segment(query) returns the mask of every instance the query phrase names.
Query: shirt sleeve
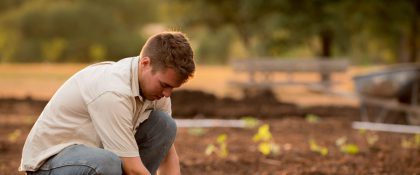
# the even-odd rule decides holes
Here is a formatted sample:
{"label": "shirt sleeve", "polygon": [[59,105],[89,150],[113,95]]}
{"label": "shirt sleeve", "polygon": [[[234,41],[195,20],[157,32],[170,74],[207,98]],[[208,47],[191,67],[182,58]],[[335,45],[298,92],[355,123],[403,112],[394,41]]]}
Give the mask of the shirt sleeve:
{"label": "shirt sleeve", "polygon": [[155,108],[156,110],[160,110],[167,113],[170,116],[172,116],[171,103],[171,98],[169,97],[164,97],[166,98],[162,98],[162,99],[157,101],[156,104]]}
{"label": "shirt sleeve", "polygon": [[95,100],[88,104],[88,110],[92,120],[92,122],[102,142],[104,149],[108,150],[116,154],[121,157],[134,157],[139,156],[138,146],[135,140],[133,131],[132,130],[133,126],[132,122],[133,116],[133,107],[130,103],[130,98],[111,92],[105,92],[105,93],[95,99]]}

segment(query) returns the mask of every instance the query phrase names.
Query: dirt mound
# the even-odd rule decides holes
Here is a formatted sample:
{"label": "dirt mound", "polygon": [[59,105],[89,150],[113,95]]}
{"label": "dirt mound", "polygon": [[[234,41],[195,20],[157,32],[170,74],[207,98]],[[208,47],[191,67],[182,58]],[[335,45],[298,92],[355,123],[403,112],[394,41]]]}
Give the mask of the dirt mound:
{"label": "dirt mound", "polygon": [[35,114],[40,114],[47,103],[49,101],[34,99],[28,96],[28,97],[22,99],[16,98],[0,98],[0,113],[5,114],[32,114],[37,113]]}
{"label": "dirt mound", "polygon": [[[358,109],[350,106],[323,106],[301,107],[295,104],[282,102],[276,99],[274,95],[269,91],[246,97],[242,99],[224,98],[219,98],[212,94],[206,93],[202,91],[180,90],[174,92],[172,96],[172,104],[173,115],[179,118],[192,118],[196,117],[209,118],[239,118],[245,116],[251,116],[259,118],[276,118],[288,116],[305,116],[308,114],[315,114],[323,117],[336,116],[346,117],[350,116],[354,117],[359,115]],[[30,96],[22,99],[12,98],[6,98],[0,99],[0,113],[7,114],[23,114],[38,115],[49,101],[33,99]]]}
{"label": "dirt mound", "polygon": [[200,91],[182,90],[178,91],[175,91],[172,96],[173,112],[174,116],[185,118],[190,118],[196,116],[205,116],[207,119],[215,116],[225,118],[239,118],[245,116],[251,116],[259,118],[278,118],[286,116],[305,116],[308,114],[313,114],[326,117],[333,116],[341,116],[343,117],[350,116],[354,117],[359,115],[358,109],[350,106],[324,106],[300,107],[295,104],[282,102],[276,99],[274,94],[269,91],[248,96],[242,99],[223,98],[219,98],[214,95]]}

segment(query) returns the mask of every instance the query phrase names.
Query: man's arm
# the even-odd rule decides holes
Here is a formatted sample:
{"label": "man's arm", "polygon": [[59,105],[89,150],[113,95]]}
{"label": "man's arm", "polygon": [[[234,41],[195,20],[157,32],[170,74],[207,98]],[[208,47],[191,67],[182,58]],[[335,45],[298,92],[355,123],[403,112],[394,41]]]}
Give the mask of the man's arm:
{"label": "man's arm", "polygon": [[179,159],[174,145],[172,145],[167,155],[159,167],[158,172],[159,175],[178,175],[182,174],[180,172]]}
{"label": "man's arm", "polygon": [[122,161],[123,165],[123,171],[125,174],[126,175],[150,175],[150,173],[143,164],[140,158],[141,157],[120,157]]}

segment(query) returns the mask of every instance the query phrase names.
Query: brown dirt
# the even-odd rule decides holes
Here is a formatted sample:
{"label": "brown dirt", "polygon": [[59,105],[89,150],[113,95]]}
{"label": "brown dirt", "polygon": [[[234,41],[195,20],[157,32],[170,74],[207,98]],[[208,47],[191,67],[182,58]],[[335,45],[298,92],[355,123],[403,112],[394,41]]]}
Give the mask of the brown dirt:
{"label": "brown dirt", "polygon": [[[372,146],[368,145],[365,136],[351,128],[351,122],[358,119],[358,108],[346,106],[323,106],[301,107],[294,104],[280,102],[271,98],[269,94],[262,95],[251,99],[238,100],[226,98],[218,98],[212,95],[196,91],[179,91],[173,95],[174,113],[175,118],[191,118],[195,117],[214,118],[237,118],[247,115],[258,117],[265,123],[269,124],[275,142],[281,147],[279,155],[266,157],[257,151],[257,144],[252,141],[253,135],[257,132],[257,128],[249,129],[227,128],[218,128],[204,129],[204,134],[199,136],[192,134],[191,129],[181,127],[178,131],[176,142],[177,151],[180,157],[182,174],[213,174],[217,175],[230,174],[258,174],[262,175],[277,174],[403,174],[420,174],[420,148],[402,148],[402,139],[412,139],[412,135],[404,134],[386,133],[382,132],[378,133],[369,132],[369,134],[377,134],[380,140]],[[0,175],[18,174],[17,169],[20,159],[22,146],[29,131],[46,102],[30,99],[11,99],[0,99]],[[217,136],[224,133],[228,135],[227,143],[229,154],[226,158],[220,158],[215,155],[207,156],[203,153],[207,145],[215,142]],[[340,152],[335,143],[337,139],[344,136],[348,138],[348,142],[356,144],[360,148],[360,152],[356,155],[350,155]],[[327,147],[329,151],[328,155],[322,156],[309,150],[308,139],[314,139],[319,145]],[[317,114],[322,119],[317,123],[309,123],[303,118],[307,114]],[[8,139],[9,135],[17,130],[21,132],[15,141]]]}

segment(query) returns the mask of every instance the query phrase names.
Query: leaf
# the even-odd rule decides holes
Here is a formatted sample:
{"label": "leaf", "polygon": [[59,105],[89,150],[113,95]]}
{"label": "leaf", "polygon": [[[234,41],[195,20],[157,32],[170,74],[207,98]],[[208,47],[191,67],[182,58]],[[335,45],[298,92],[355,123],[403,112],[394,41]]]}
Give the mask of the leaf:
{"label": "leaf", "polygon": [[280,153],[280,146],[272,142],[270,143],[271,149],[271,151],[273,155],[279,155]]}
{"label": "leaf", "polygon": [[322,147],[319,152],[322,156],[326,156],[328,153],[328,149],[326,147]]}
{"label": "leaf", "polygon": [[379,136],[376,134],[371,134],[366,136],[367,143],[371,146],[375,144],[379,139]]}
{"label": "leaf", "polygon": [[348,154],[354,155],[358,153],[359,153],[359,149],[357,145],[353,144],[344,144],[346,145],[342,145],[340,148],[341,151]]}
{"label": "leaf", "polygon": [[319,147],[313,139],[312,138],[309,142],[310,146],[310,150],[316,152],[319,150]]}
{"label": "leaf", "polygon": [[216,142],[220,144],[225,142],[227,138],[227,135],[226,134],[222,134],[218,136],[216,140],[218,141]]}
{"label": "leaf", "polygon": [[317,153],[321,154],[322,156],[326,156],[328,153],[328,148],[317,145],[318,144],[314,141],[316,140],[311,139],[309,142],[310,146],[310,150]]}
{"label": "leaf", "polygon": [[311,123],[315,123],[319,122],[320,118],[316,115],[312,114],[307,114],[305,118],[307,122]]}
{"label": "leaf", "polygon": [[220,145],[220,149],[218,153],[219,157],[224,158],[228,156],[228,154],[227,145],[224,143]]}
{"label": "leaf", "polygon": [[215,152],[216,148],[213,144],[209,144],[206,149],[205,151],[205,155],[209,156],[210,155],[214,152]]}
{"label": "leaf", "polygon": [[12,142],[13,143],[17,141],[17,140],[21,135],[21,131],[20,129],[16,129],[16,130],[9,134],[8,137],[8,141]]}
{"label": "leaf", "polygon": [[245,127],[248,128],[256,128],[254,127],[258,126],[259,122],[257,119],[251,116],[244,116],[246,117],[242,117],[241,120],[245,122]]}
{"label": "leaf", "polygon": [[269,143],[267,142],[263,142],[259,144],[258,149],[262,154],[266,156],[270,154],[271,150],[271,147]]}
{"label": "leaf", "polygon": [[269,141],[272,137],[272,136],[269,130],[269,125],[267,124],[263,124],[265,125],[260,126],[258,130],[258,133],[253,137],[253,141],[257,142],[261,140],[262,141]]}
{"label": "leaf", "polygon": [[404,137],[401,141],[401,144],[402,148],[409,149],[413,147],[412,142],[409,140],[405,138]]}
{"label": "leaf", "polygon": [[414,137],[414,143],[418,148],[420,145],[420,134],[416,134]]}
{"label": "leaf", "polygon": [[201,136],[205,134],[207,132],[202,128],[189,128],[188,131],[189,134],[195,136]]}
{"label": "leaf", "polygon": [[346,136],[345,136],[338,138],[335,142],[337,146],[340,146],[345,144],[347,140]]}

